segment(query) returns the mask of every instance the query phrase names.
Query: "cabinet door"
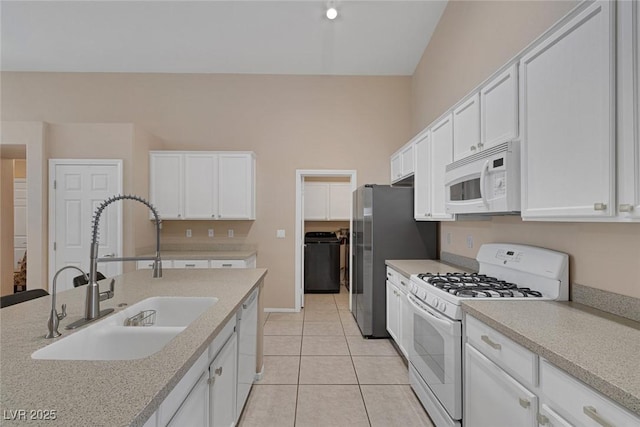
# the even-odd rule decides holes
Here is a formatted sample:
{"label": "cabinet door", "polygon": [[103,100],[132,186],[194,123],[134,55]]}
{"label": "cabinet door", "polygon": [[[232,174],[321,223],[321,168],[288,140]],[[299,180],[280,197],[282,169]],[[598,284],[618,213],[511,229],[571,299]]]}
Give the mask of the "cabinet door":
{"label": "cabinet door", "polygon": [[[182,219],[183,215],[183,195],[182,191],[183,185],[183,153],[156,153],[152,152],[150,155],[150,202],[157,210],[162,219]],[[153,218],[152,213],[149,218]]]}
{"label": "cabinet door", "polygon": [[522,105],[522,215],[524,219],[579,218],[589,219],[611,217],[615,211],[615,177],[614,74],[615,34],[612,10],[614,3],[598,0],[523,57],[520,66]]}
{"label": "cabinet door", "polygon": [[538,420],[539,426],[546,427],[573,427],[573,425],[566,420],[545,404],[542,404],[539,411]]}
{"label": "cabinet door", "polygon": [[476,152],[480,147],[480,101],[479,94],[477,93],[468,98],[455,108],[453,112],[453,160],[458,160]]}
{"label": "cabinet door", "polygon": [[252,155],[243,153],[226,154],[220,153],[218,156],[218,219],[255,219],[255,184],[254,167],[255,163]]}
{"label": "cabinet door", "polygon": [[398,291],[396,287],[388,281],[386,283],[386,328],[389,333],[396,343],[400,343],[399,326],[398,299]]}
{"label": "cabinet door", "polygon": [[414,173],[414,148],[413,144],[409,144],[409,145],[402,149],[400,154],[401,158],[402,176],[405,177],[410,175]]}
{"label": "cabinet door", "polygon": [[431,206],[430,202],[431,196],[431,178],[430,174],[431,170],[430,159],[430,144],[431,132],[427,131],[414,144],[415,165],[414,184],[414,219],[421,220],[429,219]]}
{"label": "cabinet door", "polygon": [[636,2],[617,2],[618,14],[618,53],[617,74],[618,78],[617,95],[617,105],[618,135],[617,139],[618,157],[618,215],[623,220],[640,219],[640,4]]}
{"label": "cabinet door", "polygon": [[402,177],[402,162],[400,153],[399,152],[391,156],[390,163],[390,179],[392,183],[398,180]]}
{"label": "cabinet door", "polygon": [[215,154],[187,153],[185,156],[185,185],[184,189],[185,199],[185,217],[191,219],[216,219],[218,210],[217,201],[218,182],[217,171],[218,156]]}
{"label": "cabinet door", "polygon": [[205,371],[200,377],[195,385],[181,405],[180,407],[168,424],[169,427],[180,427],[184,426],[199,427],[205,427],[209,426],[209,399],[208,372]]}
{"label": "cabinet door", "polygon": [[431,132],[431,153],[430,172],[431,179],[430,190],[431,196],[431,214],[430,218],[436,220],[453,220],[453,215],[446,213],[445,206],[445,169],[446,165],[452,162],[453,150],[452,116],[448,115],[443,119],[433,125]]}
{"label": "cabinet door", "polygon": [[328,208],[329,186],[327,183],[313,182],[306,182],[304,188],[304,216],[305,220],[319,220],[323,221],[329,219]]}
{"label": "cabinet door", "polygon": [[537,426],[536,416],[538,403],[537,397],[470,345],[465,343],[464,405],[465,427],[507,426],[532,427]]}
{"label": "cabinet door", "polygon": [[223,426],[228,427],[233,426],[236,419],[239,414],[235,413],[236,406],[237,358],[237,334],[234,332],[210,366],[209,370],[210,378],[210,397],[211,427],[218,427]]}
{"label": "cabinet door", "polygon": [[481,117],[481,148],[484,149],[515,139],[518,135],[518,94],[517,65],[514,64],[498,76],[481,89],[480,99],[481,105],[480,111]]}
{"label": "cabinet door", "polygon": [[347,183],[331,183],[329,187],[329,216],[330,220],[343,220],[348,221],[351,216],[351,207],[352,199],[351,184]]}

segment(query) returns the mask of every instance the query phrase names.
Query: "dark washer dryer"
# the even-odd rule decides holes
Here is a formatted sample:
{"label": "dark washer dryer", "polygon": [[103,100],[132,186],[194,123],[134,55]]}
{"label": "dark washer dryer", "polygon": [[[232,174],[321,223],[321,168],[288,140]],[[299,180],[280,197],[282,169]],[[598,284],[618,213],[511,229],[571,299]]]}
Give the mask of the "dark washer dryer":
{"label": "dark washer dryer", "polygon": [[304,293],[338,293],[340,290],[340,241],[334,232],[308,232],[305,234],[304,271]]}

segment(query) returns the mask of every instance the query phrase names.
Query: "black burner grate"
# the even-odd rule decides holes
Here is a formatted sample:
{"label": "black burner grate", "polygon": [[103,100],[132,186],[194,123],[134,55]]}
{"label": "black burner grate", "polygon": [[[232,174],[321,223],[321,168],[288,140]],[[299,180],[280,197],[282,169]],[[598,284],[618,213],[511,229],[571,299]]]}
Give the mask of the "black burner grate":
{"label": "black burner grate", "polygon": [[513,297],[543,297],[540,292],[523,287],[519,287],[515,284],[482,274],[474,273],[451,273],[441,274],[426,273],[417,275],[420,279],[444,291],[460,297],[500,297],[504,298]]}

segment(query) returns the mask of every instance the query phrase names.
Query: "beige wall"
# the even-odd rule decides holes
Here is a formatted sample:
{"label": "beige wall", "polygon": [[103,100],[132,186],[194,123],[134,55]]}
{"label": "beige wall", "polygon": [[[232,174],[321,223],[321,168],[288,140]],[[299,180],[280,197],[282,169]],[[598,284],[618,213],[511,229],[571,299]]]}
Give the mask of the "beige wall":
{"label": "beige wall", "polygon": [[[134,123],[162,140],[166,149],[255,150],[257,158],[257,221],[227,223],[211,222],[218,240],[254,244],[258,246],[258,266],[270,269],[265,281],[265,306],[273,308],[294,308],[295,169],[334,169],[357,170],[360,185],[367,182],[388,183],[390,154],[410,137],[410,77],[352,77],[217,75],[38,73],[2,73],[2,120],[40,119],[55,123]],[[167,223],[163,227],[163,241],[186,242],[183,229],[192,228],[195,237],[208,241],[205,230],[211,226],[195,221]],[[56,143],[56,153],[87,158],[105,149],[88,138],[82,146],[74,144],[73,151]],[[285,229],[287,239],[276,239],[276,229]],[[149,166],[136,164],[136,171],[147,175]],[[227,228],[234,228],[236,237],[232,240],[225,237]],[[141,150],[130,154],[125,160],[142,158]],[[136,237],[136,246],[147,244]]]}
{"label": "beige wall", "polygon": [[26,178],[26,159],[14,159],[13,166],[14,172],[13,177],[16,178]]}
{"label": "beige wall", "polygon": [[28,178],[27,185],[27,238],[28,258],[27,285],[28,289],[41,288],[48,289],[47,270],[48,266],[47,259],[47,247],[48,243],[47,232],[48,217],[47,202],[48,193],[47,188],[47,171],[48,147],[46,143],[45,136],[47,129],[47,124],[40,121],[19,121],[7,122],[3,120],[0,124],[0,145],[22,145],[26,146],[27,174]]}
{"label": "beige wall", "polygon": [[[576,2],[513,2],[455,1],[449,3],[412,79],[412,133],[419,132],[526,46],[572,8]],[[515,242],[553,248],[570,254],[570,281],[640,298],[640,237],[640,224],[615,224],[524,222],[518,217],[495,217],[490,221],[441,223],[441,250],[475,258],[479,245],[489,242]],[[467,248],[467,236],[473,236],[473,248]]]}
{"label": "beige wall", "polygon": [[14,234],[13,207],[13,159],[0,158],[0,295],[7,295],[13,293],[13,267],[14,255],[13,250],[14,242],[13,238]]}

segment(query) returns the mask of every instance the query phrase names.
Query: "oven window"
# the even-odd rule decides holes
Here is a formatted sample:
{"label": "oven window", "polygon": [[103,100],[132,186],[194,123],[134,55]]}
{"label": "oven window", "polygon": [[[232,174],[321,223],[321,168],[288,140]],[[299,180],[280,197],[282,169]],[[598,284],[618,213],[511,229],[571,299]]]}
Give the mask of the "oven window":
{"label": "oven window", "polygon": [[428,322],[419,315],[414,315],[413,330],[414,328],[413,344],[415,353],[432,373],[439,379],[441,384],[445,384],[445,341],[439,332]]}
{"label": "oven window", "polygon": [[480,178],[476,178],[467,181],[461,182],[457,184],[450,186],[450,201],[465,201],[479,199],[481,198],[480,182]]}

